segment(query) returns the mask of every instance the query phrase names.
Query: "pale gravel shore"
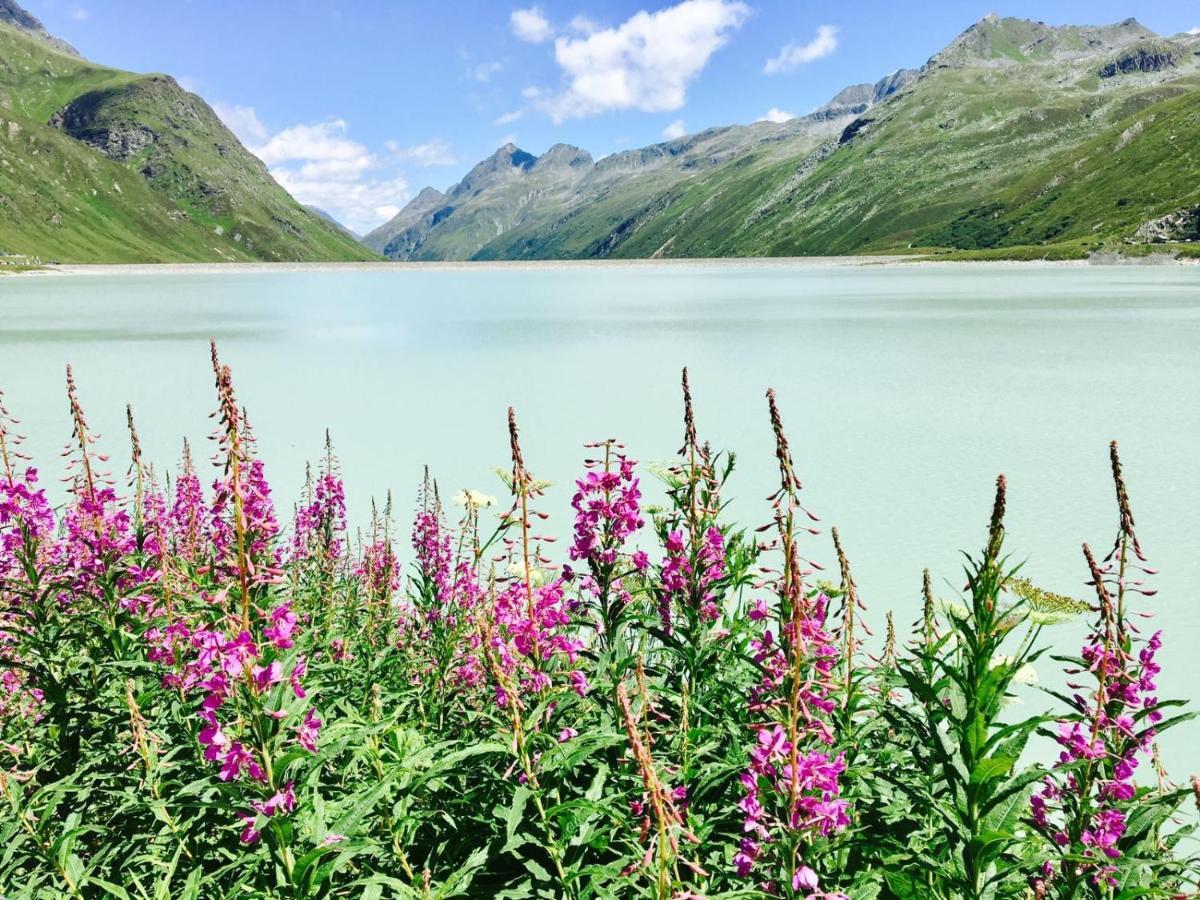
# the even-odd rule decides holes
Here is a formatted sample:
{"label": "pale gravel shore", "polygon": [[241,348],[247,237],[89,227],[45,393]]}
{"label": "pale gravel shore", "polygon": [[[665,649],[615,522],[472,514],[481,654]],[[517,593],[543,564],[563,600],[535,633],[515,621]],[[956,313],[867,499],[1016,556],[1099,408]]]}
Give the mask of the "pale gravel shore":
{"label": "pale gravel shore", "polygon": [[918,255],[877,256],[775,257],[751,258],[604,260],[492,261],[404,262],[362,262],[266,263],[262,262],[165,264],[63,264],[10,274],[23,276],[198,275],[308,273],[370,271],[410,272],[415,271],[512,271],[604,269],[753,268],[825,268],[909,266],[914,264],[941,265],[1068,267],[1088,265],[1084,260],[1056,261],[971,261],[967,263],[933,259]]}
{"label": "pale gravel shore", "polygon": [[57,264],[42,268],[2,273],[16,276],[205,275],[352,272],[357,271],[400,272],[425,271],[512,271],[603,269],[757,268],[762,269],[924,266],[945,267],[963,266],[1005,268],[1073,268],[1085,266],[1199,265],[1200,258],[1172,257],[1162,254],[1143,257],[1125,257],[1109,255],[1077,260],[946,260],[918,254],[873,256],[769,257],[693,258],[614,260],[543,260],[410,262],[392,261],[354,262],[255,262],[135,264]]}

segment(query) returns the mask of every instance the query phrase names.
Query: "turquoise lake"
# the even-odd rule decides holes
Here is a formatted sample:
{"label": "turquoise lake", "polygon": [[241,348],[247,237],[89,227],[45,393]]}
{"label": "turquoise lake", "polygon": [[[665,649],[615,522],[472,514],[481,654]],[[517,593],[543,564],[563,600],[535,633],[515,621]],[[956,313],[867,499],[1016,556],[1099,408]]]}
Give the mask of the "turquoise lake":
{"label": "turquoise lake", "polygon": [[[889,608],[904,627],[917,617],[922,568],[931,568],[938,595],[950,599],[962,582],[960,550],[976,551],[983,543],[996,474],[1009,477],[1008,548],[1035,583],[1090,600],[1081,542],[1107,553],[1118,524],[1108,460],[1108,441],[1119,439],[1140,538],[1155,569],[1151,627],[1165,629],[1163,696],[1193,697],[1200,673],[1200,475],[1200,268],[934,264],[869,266],[683,264],[486,268],[72,275],[0,278],[0,385],[48,484],[55,481],[71,429],[63,387],[65,364],[73,363],[83,404],[117,475],[125,472],[124,405],[132,402],[148,457],[173,470],[184,435],[203,458],[214,400],[207,339],[215,336],[255,427],[281,515],[285,518],[329,427],[345,472],[352,518],[365,520],[370,499],[393,490],[403,532],[425,463],[448,495],[463,486],[503,494],[492,467],[508,465],[506,407],[515,406],[529,468],[553,482],[547,506],[565,553],[571,480],[581,469],[584,442],[616,436],[641,461],[667,460],[682,441],[679,369],[689,365],[701,438],[738,453],[731,513],[748,526],[764,524],[775,471],[764,391],[776,388],[809,508],[822,517],[822,535],[809,539],[806,556],[830,562],[829,525],[838,525],[864,599],[877,626]],[[1200,724],[1188,723],[1165,738],[1163,756],[1177,779],[1200,769]],[[1069,624],[1047,633],[1072,651],[1082,630]],[[1044,682],[1056,681],[1049,658],[1038,664]],[[1048,707],[1050,699],[1031,692],[1025,704]]]}

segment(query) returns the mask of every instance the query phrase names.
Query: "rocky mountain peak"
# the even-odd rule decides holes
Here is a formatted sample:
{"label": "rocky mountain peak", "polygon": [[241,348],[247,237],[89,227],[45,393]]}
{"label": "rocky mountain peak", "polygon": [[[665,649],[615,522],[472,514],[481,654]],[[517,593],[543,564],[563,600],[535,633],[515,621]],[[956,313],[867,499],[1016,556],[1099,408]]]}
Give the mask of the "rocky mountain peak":
{"label": "rocky mountain peak", "polygon": [[593,164],[593,157],[589,152],[578,147],[563,143],[559,143],[552,146],[535,161],[534,168],[539,170],[554,169],[570,169],[585,170],[590,169]]}
{"label": "rocky mountain peak", "polygon": [[425,207],[433,205],[442,199],[443,193],[439,190],[431,186],[427,186],[420,191],[405,207]]}
{"label": "rocky mountain peak", "polygon": [[13,0],[0,0],[0,23],[8,25],[50,46],[59,51],[77,57],[81,56],[77,50],[68,43],[50,34],[38,19]]}
{"label": "rocky mountain peak", "polygon": [[989,14],[970,26],[941,51],[931,58],[926,68],[971,66],[981,63],[992,65],[1045,61],[1067,62],[1114,53],[1136,42],[1158,37],[1133,17],[1114,24],[1097,26],[1049,25],[1044,22]]}
{"label": "rocky mountain peak", "polygon": [[809,118],[825,120],[860,114],[905,87],[920,74],[920,70],[908,69],[898,69],[873,84],[869,83],[856,84],[844,88],[827,103],[809,115]]}
{"label": "rocky mountain peak", "polygon": [[538,158],[509,142],[502,146],[491,156],[477,164],[447,195],[448,199],[472,195],[498,183],[517,177],[533,166]]}

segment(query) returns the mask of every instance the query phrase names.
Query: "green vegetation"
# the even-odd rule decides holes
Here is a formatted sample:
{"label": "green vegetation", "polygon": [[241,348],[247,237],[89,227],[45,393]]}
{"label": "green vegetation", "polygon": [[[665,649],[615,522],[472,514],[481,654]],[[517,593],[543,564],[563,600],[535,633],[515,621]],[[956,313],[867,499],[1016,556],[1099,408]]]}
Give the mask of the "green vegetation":
{"label": "green vegetation", "polygon": [[[762,428],[773,432],[780,487],[740,525],[730,517],[733,454],[713,449],[696,425],[685,369],[681,449],[654,471],[665,489],[661,503],[644,502],[641,468],[615,439],[589,443],[571,494],[572,521],[556,523],[545,510],[554,486],[535,477],[536,448],[522,445],[515,411],[508,410],[509,459],[495,493],[460,489],[447,503],[426,469],[410,528],[396,523],[389,498],[355,537],[348,524],[344,482],[330,439],[294,504],[272,489],[232,377],[214,345],[216,479],[207,492],[186,445],[176,477],[158,478],[141,451],[131,410],[123,486],[116,488],[67,367],[72,442],[66,454],[68,501],[54,509],[0,399],[0,895],[16,900],[226,900],[432,900],[453,897],[599,900],[1124,900],[1194,896],[1200,865],[1195,838],[1200,777],[1180,786],[1163,769],[1157,741],[1195,713],[1158,690],[1161,648],[1188,635],[1152,627],[1145,616],[1161,606],[1114,442],[1108,450],[1116,497],[1113,532],[1098,534],[1103,561],[1084,543],[1077,575],[1086,600],[1047,590],[1021,576],[1006,530],[1007,481],[999,475],[990,516],[979,514],[980,549],[952,571],[915,578],[922,614],[874,637],[839,530],[823,535],[806,503],[774,391],[767,392]],[[292,528],[284,530],[275,510],[291,505]]]}
{"label": "green vegetation", "polygon": [[0,251],[62,262],[151,262],[252,260],[346,260],[374,258],[372,253],[298,204],[274,182],[261,162],[246,151],[201,98],[183,91],[169,76],[132,74],[102,67],[63,52],[30,35],[0,23]]}

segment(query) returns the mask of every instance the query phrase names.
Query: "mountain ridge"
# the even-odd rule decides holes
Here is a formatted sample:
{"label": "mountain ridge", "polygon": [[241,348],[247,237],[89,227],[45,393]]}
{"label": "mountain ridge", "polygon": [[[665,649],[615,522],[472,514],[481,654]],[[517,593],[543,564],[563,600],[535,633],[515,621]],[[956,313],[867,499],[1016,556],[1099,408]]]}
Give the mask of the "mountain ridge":
{"label": "mountain ridge", "polygon": [[[577,165],[571,176],[548,184],[536,177],[540,159],[510,144],[496,153],[520,161],[492,182],[474,171],[374,249],[394,259],[508,259],[809,254],[937,250],[1037,253],[1032,248],[1073,255],[1136,241],[1147,222],[1175,215],[1195,199],[1180,160],[1168,160],[1146,179],[1161,179],[1162,191],[1143,188],[1141,200],[1112,196],[1112,208],[1084,223],[1054,199],[1085,180],[1102,195],[1120,180],[1099,155],[1081,158],[1075,152],[1117,127],[1112,143],[1128,128],[1144,144],[1156,143],[1167,120],[1200,139],[1200,126],[1173,107],[1159,106],[1200,88],[1200,37],[1163,38],[1131,18],[1105,26],[1057,25],[990,14],[975,22],[918,69],[899,69],[877,81],[850,85],[813,113],[779,123],[721,126]],[[1016,194],[1019,184],[1044,177],[1037,209]],[[1032,228],[1050,208],[1060,211],[1056,222]],[[1004,228],[981,227],[993,213]],[[479,165],[493,173],[496,154]],[[1127,166],[1138,170],[1137,160],[1123,155]],[[580,161],[591,156],[573,147]]]}

